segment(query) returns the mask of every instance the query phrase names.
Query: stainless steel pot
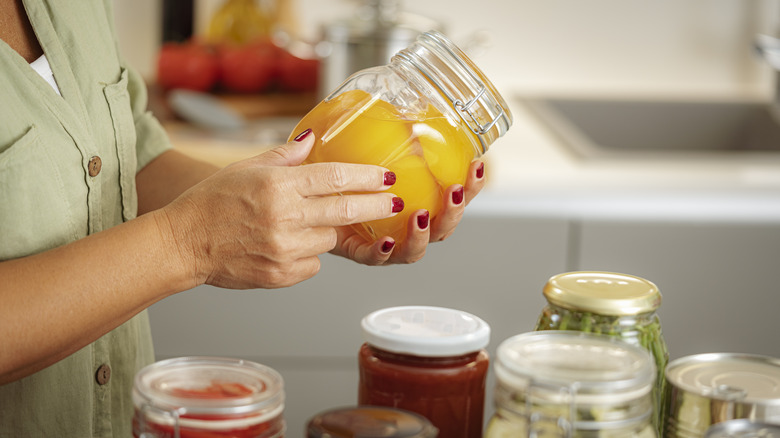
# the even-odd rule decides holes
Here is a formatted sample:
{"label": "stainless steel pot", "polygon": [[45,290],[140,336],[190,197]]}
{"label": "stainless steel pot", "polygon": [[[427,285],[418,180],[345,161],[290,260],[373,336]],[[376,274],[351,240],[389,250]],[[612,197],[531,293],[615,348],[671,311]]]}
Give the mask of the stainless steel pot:
{"label": "stainless steel pot", "polygon": [[323,96],[334,90],[351,74],[368,67],[388,64],[392,56],[400,50],[408,46],[423,32],[430,30],[443,31],[441,23],[433,19],[402,11],[399,0],[360,0],[351,17],[323,25],[321,42],[312,43],[293,39],[283,28],[276,29],[274,33],[275,42],[297,56],[304,58],[319,58],[322,62],[319,89]]}

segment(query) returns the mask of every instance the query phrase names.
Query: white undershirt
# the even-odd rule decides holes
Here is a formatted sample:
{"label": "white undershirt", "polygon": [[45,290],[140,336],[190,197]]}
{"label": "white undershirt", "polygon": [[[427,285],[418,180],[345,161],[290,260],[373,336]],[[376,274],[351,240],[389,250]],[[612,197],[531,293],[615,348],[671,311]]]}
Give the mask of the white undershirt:
{"label": "white undershirt", "polygon": [[49,63],[45,55],[41,55],[41,56],[30,64],[31,67],[48,83],[49,83],[58,95],[61,95],[59,88],[54,78],[54,76]]}

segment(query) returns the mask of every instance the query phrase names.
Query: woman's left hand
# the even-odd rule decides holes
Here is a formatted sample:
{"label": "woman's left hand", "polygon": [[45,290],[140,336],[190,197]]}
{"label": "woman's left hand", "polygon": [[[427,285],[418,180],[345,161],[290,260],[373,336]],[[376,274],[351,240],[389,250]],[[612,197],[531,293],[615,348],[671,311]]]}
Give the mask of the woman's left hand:
{"label": "woman's left hand", "polygon": [[465,206],[481,191],[485,184],[484,169],[484,162],[476,160],[471,163],[465,187],[456,184],[449,187],[444,193],[443,209],[437,217],[430,221],[427,210],[418,210],[410,216],[406,241],[397,246],[391,237],[386,236],[374,241],[367,241],[349,226],[337,228],[338,243],[331,253],[345,257],[366,265],[406,264],[416,262],[424,256],[429,243],[444,240],[451,235],[462,218]]}

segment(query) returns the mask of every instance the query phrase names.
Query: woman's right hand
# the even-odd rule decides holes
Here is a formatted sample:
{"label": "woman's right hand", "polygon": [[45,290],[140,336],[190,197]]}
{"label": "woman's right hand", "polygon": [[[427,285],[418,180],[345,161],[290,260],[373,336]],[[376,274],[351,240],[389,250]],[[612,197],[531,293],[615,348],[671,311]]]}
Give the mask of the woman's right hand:
{"label": "woman's right hand", "polygon": [[[338,241],[335,227],[393,216],[404,206],[392,193],[386,191],[390,186],[385,184],[387,169],[377,166],[336,163],[324,163],[299,166],[307,156],[314,142],[314,134],[307,130],[289,143],[252,158],[230,165],[185,192],[161,211],[165,227],[171,237],[168,242],[178,247],[183,263],[190,267],[195,285],[206,283],[216,286],[235,289],[286,287],[310,278],[319,271],[320,263],[317,256],[333,249]],[[370,194],[333,195],[351,192],[382,192]]]}

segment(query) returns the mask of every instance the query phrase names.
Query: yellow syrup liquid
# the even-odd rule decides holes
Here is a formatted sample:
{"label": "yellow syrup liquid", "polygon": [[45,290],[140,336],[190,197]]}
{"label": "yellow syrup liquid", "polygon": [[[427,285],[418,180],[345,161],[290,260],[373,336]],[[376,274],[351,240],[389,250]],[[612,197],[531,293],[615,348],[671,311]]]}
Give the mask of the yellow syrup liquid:
{"label": "yellow syrup liquid", "polygon": [[442,209],[444,190],[451,185],[465,183],[469,166],[475,155],[469,132],[449,120],[437,109],[429,104],[422,114],[403,113],[393,105],[362,90],[350,90],[319,104],[301,120],[289,138],[310,127],[316,136],[315,145],[305,163],[341,162],[380,165],[396,173],[396,182],[388,191],[404,199],[404,210],[394,217],[358,224],[355,228],[368,241],[390,235],[398,242],[405,240],[410,216],[420,209],[428,209],[432,221]]}

